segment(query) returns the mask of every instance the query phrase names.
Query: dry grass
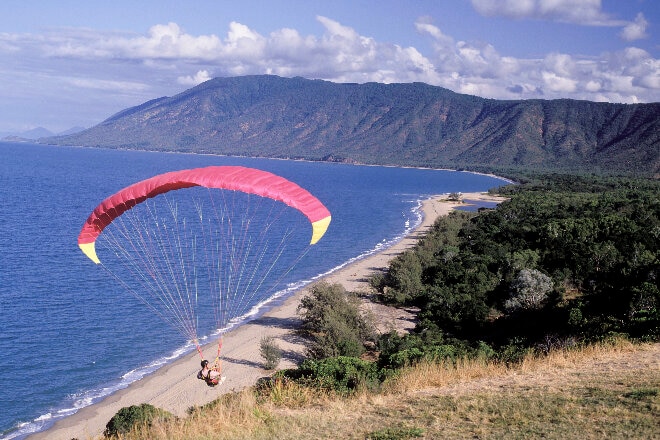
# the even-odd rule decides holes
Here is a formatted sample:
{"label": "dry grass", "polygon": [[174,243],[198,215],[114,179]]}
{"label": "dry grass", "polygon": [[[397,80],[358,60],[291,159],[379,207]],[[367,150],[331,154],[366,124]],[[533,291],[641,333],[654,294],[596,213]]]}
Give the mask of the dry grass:
{"label": "dry grass", "polygon": [[509,370],[505,365],[477,359],[464,359],[456,362],[456,364],[421,363],[415,366],[407,368],[395,379],[384,384],[383,391],[387,394],[403,394],[431,388],[443,387],[488,377],[497,377],[506,374]]}
{"label": "dry grass", "polygon": [[551,352],[547,357],[528,357],[519,365],[511,368],[478,360],[464,360],[455,365],[421,364],[408,369],[385,385],[381,393],[362,392],[350,398],[342,398],[289,383],[280,383],[267,394],[259,394],[251,390],[225,396],[207,407],[194,410],[188,418],[163,423],[134,433],[126,439],[178,440],[229,439],[330,439],[477,438],[660,438],[660,344],[634,345],[623,341],[612,344],[595,345],[573,350]]}

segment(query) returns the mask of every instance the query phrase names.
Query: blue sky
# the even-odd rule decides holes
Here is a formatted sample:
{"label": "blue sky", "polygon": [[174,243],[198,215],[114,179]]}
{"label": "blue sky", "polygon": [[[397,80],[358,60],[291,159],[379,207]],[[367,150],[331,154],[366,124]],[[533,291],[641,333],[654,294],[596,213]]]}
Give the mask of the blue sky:
{"label": "blue sky", "polygon": [[19,132],[41,126],[57,133],[75,126],[91,127],[120,110],[162,96],[172,96],[212,77],[270,73],[286,77],[297,76],[341,82],[424,82],[464,93],[495,99],[566,98],[628,103],[660,101],[660,3],[656,0],[294,0],[283,1],[161,0],[2,0],[0,7],[0,132]]}

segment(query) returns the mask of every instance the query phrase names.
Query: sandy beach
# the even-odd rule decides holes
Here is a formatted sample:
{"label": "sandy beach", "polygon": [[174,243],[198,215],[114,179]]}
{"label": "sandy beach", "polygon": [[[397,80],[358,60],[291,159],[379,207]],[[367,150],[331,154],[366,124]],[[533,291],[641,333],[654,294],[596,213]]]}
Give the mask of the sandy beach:
{"label": "sandy beach", "polygon": [[[230,391],[237,391],[254,384],[260,378],[269,374],[262,366],[262,359],[259,353],[260,339],[265,336],[272,336],[283,350],[284,356],[278,368],[294,367],[302,357],[305,348],[302,339],[294,333],[298,325],[297,308],[301,297],[306,294],[306,289],[302,289],[260,317],[233,330],[224,335],[222,351],[224,383],[216,387],[209,387],[202,381],[196,378],[200,365],[200,355],[196,352],[185,355],[154,373],[111,395],[99,403],[83,408],[75,414],[59,421],[48,430],[28,437],[30,440],[47,439],[51,440],[92,439],[101,435],[108,421],[123,407],[147,403],[166,410],[178,416],[185,416],[188,408],[205,404]],[[368,293],[369,289],[367,281],[370,274],[387,268],[389,261],[397,255],[414,245],[439,216],[445,215],[460,204],[447,201],[446,196],[438,195],[427,200],[422,205],[423,221],[413,232],[389,248],[348,265],[323,278],[327,283],[340,283],[349,291]],[[410,315],[394,309],[367,303],[379,321],[379,328],[386,331],[391,328],[404,329],[414,326]],[[467,200],[503,201],[503,199],[483,193],[466,193],[462,196]],[[217,341],[203,347],[204,356],[212,362],[217,352]]]}

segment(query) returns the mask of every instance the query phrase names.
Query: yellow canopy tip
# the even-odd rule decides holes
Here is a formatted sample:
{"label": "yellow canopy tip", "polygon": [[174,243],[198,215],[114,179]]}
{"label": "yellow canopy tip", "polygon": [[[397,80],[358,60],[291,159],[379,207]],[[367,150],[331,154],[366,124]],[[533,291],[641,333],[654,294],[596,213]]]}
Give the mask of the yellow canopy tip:
{"label": "yellow canopy tip", "polygon": [[320,240],[327,230],[331,221],[331,215],[322,219],[312,223],[312,227],[313,229],[312,233],[312,237],[310,245],[316,244]]}
{"label": "yellow canopy tip", "polygon": [[95,249],[95,242],[90,242],[92,243],[79,243],[79,246],[83,253],[95,263],[100,265],[100,261],[97,255]]}

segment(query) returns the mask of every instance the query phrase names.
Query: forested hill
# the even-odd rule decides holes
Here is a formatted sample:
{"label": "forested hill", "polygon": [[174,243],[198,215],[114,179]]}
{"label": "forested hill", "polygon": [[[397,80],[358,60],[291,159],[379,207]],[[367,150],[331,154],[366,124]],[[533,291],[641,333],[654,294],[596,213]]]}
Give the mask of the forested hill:
{"label": "forested hill", "polygon": [[660,174],[660,103],[626,105],[569,100],[541,100],[501,101],[454,93],[446,89],[421,83],[391,84],[344,84],[298,78],[285,78],[264,75],[213,79],[172,97],[163,97],[120,112],[98,125],[77,134],[42,139],[50,144],[194,152],[244,156],[309,159],[355,163],[442,167],[533,167],[581,171],[632,172],[656,176]]}

